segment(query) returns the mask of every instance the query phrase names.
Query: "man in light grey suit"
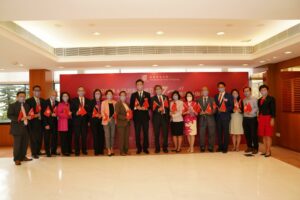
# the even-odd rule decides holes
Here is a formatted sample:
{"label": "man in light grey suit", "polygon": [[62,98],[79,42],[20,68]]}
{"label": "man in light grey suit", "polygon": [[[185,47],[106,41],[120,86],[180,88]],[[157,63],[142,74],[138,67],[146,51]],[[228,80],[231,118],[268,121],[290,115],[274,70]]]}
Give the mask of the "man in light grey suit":
{"label": "man in light grey suit", "polygon": [[22,160],[23,161],[31,161],[32,159],[27,158],[26,155],[28,144],[28,121],[31,119],[28,115],[29,110],[29,106],[25,102],[25,92],[21,91],[17,93],[17,100],[16,102],[9,105],[7,115],[8,117],[11,121],[11,127],[10,132],[12,135],[14,139],[13,146],[13,152],[14,160],[16,165],[20,165]]}
{"label": "man in light grey suit", "polygon": [[198,120],[199,120],[200,132],[200,148],[201,152],[205,152],[205,144],[206,140],[205,136],[208,128],[208,151],[213,153],[214,149],[216,130],[216,124],[214,115],[216,111],[215,101],[214,98],[208,96],[209,92],[208,88],[206,86],[202,88],[201,94],[202,96],[198,99],[198,103],[199,103],[201,107],[201,111]]}

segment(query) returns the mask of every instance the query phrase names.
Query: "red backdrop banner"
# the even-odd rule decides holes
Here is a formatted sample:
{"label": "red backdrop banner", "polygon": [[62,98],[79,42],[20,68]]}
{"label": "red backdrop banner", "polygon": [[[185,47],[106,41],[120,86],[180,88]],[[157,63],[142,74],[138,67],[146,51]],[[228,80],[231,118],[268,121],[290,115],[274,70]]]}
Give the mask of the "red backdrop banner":
{"label": "red backdrop banner", "polygon": [[[118,95],[120,91],[125,90],[128,94],[127,102],[129,102],[130,96],[132,92],[136,91],[135,82],[137,79],[141,79],[145,81],[144,90],[150,92],[153,96],[153,87],[157,84],[163,85],[163,91],[167,96],[171,97],[171,93],[175,90],[178,90],[183,97],[186,91],[190,91],[194,92],[196,99],[199,98],[201,89],[203,86],[207,86],[210,91],[210,96],[217,94],[217,88],[216,84],[220,81],[226,82],[226,90],[230,92],[231,90],[235,88],[239,90],[241,95],[244,87],[248,85],[248,73],[244,72],[191,72],[189,73],[135,73],[103,74],[84,74],[60,75],[60,92],[66,91],[69,92],[72,98],[76,97],[77,93],[77,87],[82,86],[85,88],[88,98],[92,98],[93,91],[97,88],[101,90],[103,94],[108,89],[112,89],[114,92],[114,98],[118,101]],[[129,137],[130,148],[135,148],[135,141],[133,123],[131,124],[130,139]],[[149,132],[149,137],[150,147],[154,147],[154,136],[152,127],[152,123],[150,123]],[[88,138],[88,147],[92,149],[92,136],[89,129]],[[118,135],[116,132],[116,148],[118,144]],[[198,145],[198,136],[196,139],[196,145]],[[173,143],[169,137],[169,144]]]}

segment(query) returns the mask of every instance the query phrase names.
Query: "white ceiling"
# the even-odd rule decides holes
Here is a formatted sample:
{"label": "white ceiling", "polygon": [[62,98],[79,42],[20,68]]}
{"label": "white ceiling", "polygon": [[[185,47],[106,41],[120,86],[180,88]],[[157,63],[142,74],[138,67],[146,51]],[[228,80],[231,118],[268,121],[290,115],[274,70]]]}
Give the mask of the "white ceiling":
{"label": "white ceiling", "polygon": [[[201,45],[232,46],[251,46],[261,42],[299,23],[300,20],[226,20],[222,19],[218,20],[200,19],[107,19],[105,20],[100,20],[51,21],[14,21],[19,25],[36,36],[55,48],[60,47],[81,47],[104,46],[132,46],[179,45]],[[163,31],[164,35],[157,35],[156,31]],[[224,32],[224,35],[218,37],[217,32]],[[97,31],[100,35],[94,36]]]}

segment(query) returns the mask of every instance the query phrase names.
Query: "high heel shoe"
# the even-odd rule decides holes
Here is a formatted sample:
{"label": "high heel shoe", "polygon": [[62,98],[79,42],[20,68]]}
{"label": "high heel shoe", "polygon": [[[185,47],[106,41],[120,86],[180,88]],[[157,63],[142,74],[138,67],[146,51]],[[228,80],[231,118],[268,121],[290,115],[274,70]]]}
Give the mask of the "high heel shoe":
{"label": "high heel shoe", "polygon": [[271,155],[271,151],[269,154],[265,154],[265,157],[270,157]]}
{"label": "high heel shoe", "polygon": [[177,150],[176,149],[176,153],[182,152],[181,151],[181,149]]}

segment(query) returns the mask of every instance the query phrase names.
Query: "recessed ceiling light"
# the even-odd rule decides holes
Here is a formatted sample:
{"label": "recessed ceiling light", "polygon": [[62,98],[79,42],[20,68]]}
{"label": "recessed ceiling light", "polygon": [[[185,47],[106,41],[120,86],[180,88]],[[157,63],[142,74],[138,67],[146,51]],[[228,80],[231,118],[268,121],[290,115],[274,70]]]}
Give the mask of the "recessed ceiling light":
{"label": "recessed ceiling light", "polygon": [[266,61],[262,60],[261,59],[260,63],[264,63]]}
{"label": "recessed ceiling light", "polygon": [[274,56],[273,55],[273,59],[276,59],[278,57]]}
{"label": "recessed ceiling light", "polygon": [[157,31],[156,34],[159,35],[163,35],[165,33],[162,31]]}
{"label": "recessed ceiling light", "polygon": [[6,69],[0,68],[0,71],[4,71]]}
{"label": "recessed ceiling light", "polygon": [[21,63],[19,63],[18,65],[19,67],[23,67],[25,66]]}
{"label": "recessed ceiling light", "polygon": [[221,32],[223,31],[215,33],[219,36],[221,36],[225,34],[225,32]]}
{"label": "recessed ceiling light", "polygon": [[251,39],[247,39],[245,40],[241,40],[241,42],[246,43],[248,43],[252,41]]}
{"label": "recessed ceiling light", "polygon": [[203,66],[205,64],[200,63],[202,64],[198,64],[199,66]]}
{"label": "recessed ceiling light", "polygon": [[57,67],[60,69],[61,69],[65,68],[62,66]]}
{"label": "recessed ceiling light", "polygon": [[112,66],[108,65],[103,66],[106,68],[110,68]]}
{"label": "recessed ceiling light", "polygon": [[158,67],[160,65],[155,64],[151,65],[154,67]]}
{"label": "recessed ceiling light", "polygon": [[98,36],[101,34],[98,32],[94,32],[93,35]]}
{"label": "recessed ceiling light", "polygon": [[244,65],[243,63],[243,66],[247,66],[249,65],[245,63]]}
{"label": "recessed ceiling light", "polygon": [[293,52],[289,51],[287,51],[283,53],[287,54],[291,54]]}

